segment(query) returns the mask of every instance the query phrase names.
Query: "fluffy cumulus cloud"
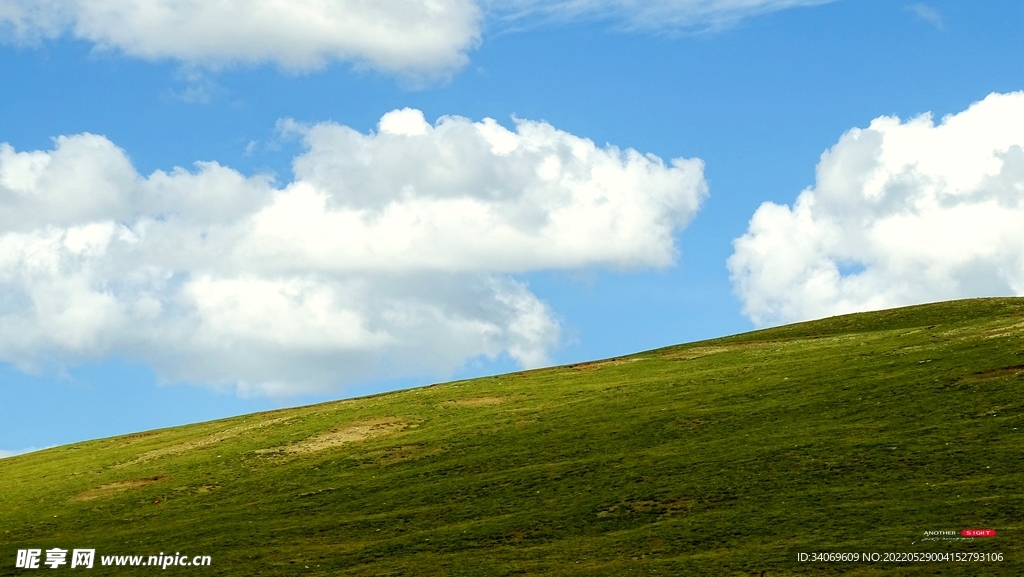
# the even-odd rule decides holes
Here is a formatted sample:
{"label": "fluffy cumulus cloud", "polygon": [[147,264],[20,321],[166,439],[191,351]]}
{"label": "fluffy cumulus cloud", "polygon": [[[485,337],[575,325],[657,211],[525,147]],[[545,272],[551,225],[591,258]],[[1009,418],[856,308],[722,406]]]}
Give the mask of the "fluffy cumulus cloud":
{"label": "fluffy cumulus cloud", "polygon": [[349,0],[49,0],[0,0],[0,33],[6,27],[8,36],[25,41],[56,37],[66,33],[105,49],[116,49],[128,55],[150,59],[174,59],[190,64],[215,67],[235,63],[274,63],[291,70],[313,70],[332,60],[343,60],[395,72],[418,75],[444,73],[460,66],[466,59],[465,52],[478,42],[481,12],[473,0],[399,0],[377,1]]}
{"label": "fluffy cumulus cloud", "polygon": [[917,303],[975,296],[1024,295],[1024,92],[993,95],[936,124],[928,114],[904,122],[894,117],[877,117],[868,128],[850,130],[820,159],[815,186],[802,192],[791,207],[765,202],[754,214],[746,234],[734,242],[735,250],[728,263],[736,289],[750,318],[762,325]]}
{"label": "fluffy cumulus cloud", "polygon": [[68,35],[105,49],[147,59],[172,59],[194,66],[216,68],[232,64],[274,63],[286,69],[301,71],[316,69],[331,61],[339,60],[415,78],[441,77],[460,67],[467,59],[467,52],[479,43],[484,19],[521,24],[525,21],[563,22],[584,19],[614,19],[633,29],[717,29],[749,16],[795,7],[826,3],[830,0],[332,0],[0,0],[0,36],[18,42],[31,42]]}
{"label": "fluffy cumulus cloud", "polygon": [[406,109],[385,114],[376,131],[364,133],[329,122],[308,126],[283,120],[280,130],[301,136],[307,150],[294,160],[295,179],[284,186],[210,162],[144,176],[137,173],[123,151],[102,136],[83,134],[58,138],[50,151],[18,151],[0,144],[0,358],[30,368],[52,363],[73,363],[114,354],[147,362],[166,378],[232,384],[246,390],[276,393],[322,389],[359,378],[448,371],[475,357],[507,354],[524,366],[543,365],[561,330],[553,312],[513,274],[543,269],[662,267],[674,262],[674,234],[693,216],[706,192],[701,161],[678,159],[666,163],[654,156],[595,144],[541,122],[518,120],[513,131],[493,121],[445,117],[430,125],[419,111]]}
{"label": "fluffy cumulus cloud", "polygon": [[697,29],[713,29],[725,27],[748,17],[795,7],[825,4],[835,0],[490,0],[491,10],[510,20],[537,19],[552,21],[566,21],[584,19],[608,19],[622,21],[626,28],[644,30]]}

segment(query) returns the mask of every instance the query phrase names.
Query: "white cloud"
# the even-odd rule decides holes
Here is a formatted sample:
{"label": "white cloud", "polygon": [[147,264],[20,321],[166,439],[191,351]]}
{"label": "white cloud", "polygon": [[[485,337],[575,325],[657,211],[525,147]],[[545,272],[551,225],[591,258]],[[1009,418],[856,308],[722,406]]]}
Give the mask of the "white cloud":
{"label": "white cloud", "polygon": [[[332,61],[343,61],[402,75],[416,80],[446,76],[467,62],[467,52],[479,44],[485,12],[492,21],[514,22],[535,21],[563,22],[584,19],[608,19],[622,21],[627,28],[649,30],[718,29],[750,16],[796,7],[824,4],[835,0],[395,0],[379,1],[351,0],[83,0],[0,0],[0,37],[24,44],[67,35],[91,43],[101,50],[110,50],[149,60],[171,59],[198,68],[219,68],[227,65],[272,63],[290,71],[313,71]],[[210,96],[201,86],[188,88],[180,97],[201,102]]]}
{"label": "white cloud", "polygon": [[115,354],[148,362],[165,378],[234,384],[245,390],[279,393],[319,389],[365,377],[447,372],[476,356],[508,354],[524,366],[543,365],[561,330],[553,312],[511,274],[547,269],[663,267],[675,258],[674,235],[694,215],[707,191],[700,160],[677,159],[667,164],[653,156],[596,144],[541,122],[518,120],[514,131],[493,122],[444,116],[431,126],[419,111],[407,109],[384,114],[376,133],[365,134],[330,122],[307,126],[282,120],[281,130],[302,137],[308,149],[294,160],[295,180],[280,188],[263,176],[247,177],[214,162],[198,163],[195,169],[138,175],[123,152],[102,136],[86,134],[58,138],[50,151],[19,152],[0,145],[0,358],[30,369],[46,362],[71,363]]}
{"label": "white cloud", "polygon": [[802,192],[792,207],[766,202],[754,214],[746,234],[734,241],[735,251],[728,263],[737,293],[743,301],[746,314],[760,326],[843,313],[963,297],[1024,294],[1024,91],[1010,94],[994,94],[936,125],[928,114],[903,122],[893,117],[878,117],[865,129],[851,129],[820,159],[815,186]]}
{"label": "white cloud", "polygon": [[217,0],[0,0],[0,25],[6,25],[8,35],[25,42],[68,34],[104,48],[147,59],[172,59],[194,65],[217,67],[238,63],[274,63],[284,68],[299,71],[316,69],[333,60],[347,61],[388,71],[417,76],[447,73],[464,64],[466,51],[478,44],[480,11],[473,0],[389,0],[381,3],[358,0]]}
{"label": "white cloud", "polygon": [[945,30],[945,24],[941,15],[935,8],[923,3],[917,3],[907,7],[917,18],[931,25],[939,30]]}
{"label": "white cloud", "polygon": [[624,22],[626,28],[643,30],[716,29],[731,25],[744,18],[796,7],[822,5],[835,0],[489,0],[490,9],[507,20],[518,21],[534,19],[558,22],[591,19],[618,20]]}

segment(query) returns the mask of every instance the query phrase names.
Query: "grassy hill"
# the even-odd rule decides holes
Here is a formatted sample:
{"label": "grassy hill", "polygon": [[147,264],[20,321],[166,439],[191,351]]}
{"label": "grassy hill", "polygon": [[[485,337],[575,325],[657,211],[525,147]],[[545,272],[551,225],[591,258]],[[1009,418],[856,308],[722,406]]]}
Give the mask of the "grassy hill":
{"label": "grassy hill", "polygon": [[[81,443],[0,460],[0,575],[33,574],[13,567],[17,548],[96,548],[93,570],[40,568],[44,574],[152,574],[156,567],[100,567],[100,555],[211,555],[210,567],[168,567],[170,575],[761,575],[1020,575],[1024,569],[1024,299],[977,299],[831,318],[594,362],[490,377]],[[997,552],[1005,561],[980,563],[798,563],[797,552]],[[960,541],[925,540],[925,531],[996,528],[998,537]]]}

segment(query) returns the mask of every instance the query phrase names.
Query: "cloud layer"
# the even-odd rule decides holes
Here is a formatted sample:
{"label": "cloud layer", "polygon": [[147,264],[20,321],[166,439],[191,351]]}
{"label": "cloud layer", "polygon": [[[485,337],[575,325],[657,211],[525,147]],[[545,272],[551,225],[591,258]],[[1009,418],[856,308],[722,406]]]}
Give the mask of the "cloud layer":
{"label": "cloud layer", "polygon": [[511,20],[538,19],[545,21],[564,22],[585,19],[597,19],[621,21],[626,29],[641,30],[662,30],[715,29],[725,27],[745,18],[795,7],[819,5],[829,3],[835,0],[490,0],[491,10]]}
{"label": "cloud layer", "polygon": [[931,25],[938,30],[945,30],[945,25],[941,13],[933,7],[923,3],[917,3],[906,7],[911,11],[917,18]]}
{"label": "cloud layer", "polygon": [[57,138],[53,150],[21,152],[0,144],[0,358],[27,368],[119,355],[148,362],[165,378],[232,384],[248,390],[276,393],[321,389],[360,378],[449,371],[475,356],[508,354],[524,366],[542,365],[559,336],[559,323],[545,304],[509,275],[542,269],[661,267],[674,262],[674,234],[693,217],[706,190],[701,161],[677,159],[667,164],[653,156],[596,144],[541,122],[518,120],[514,131],[495,123],[447,116],[430,125],[418,110],[404,109],[383,115],[378,131],[366,134],[330,122],[307,126],[283,120],[280,130],[301,136],[308,149],[294,160],[295,180],[282,187],[263,176],[248,177],[211,161],[141,177],[123,152],[103,136],[84,134]]}
{"label": "cloud layer", "polygon": [[292,71],[315,70],[332,61],[342,61],[414,78],[444,77],[467,62],[467,52],[479,44],[483,20],[488,12],[492,19],[517,22],[536,20],[560,22],[599,18],[617,20],[634,29],[714,29],[748,16],[794,7],[821,4],[832,0],[400,0],[374,1],[352,0],[97,0],[0,0],[0,36],[25,44],[66,35],[95,44],[97,48],[151,60],[171,59],[193,66],[216,69],[227,65],[271,63]]}
{"label": "cloud layer", "polygon": [[389,0],[385,2],[354,0],[136,0],[0,0],[0,24],[5,24],[12,35],[25,42],[69,33],[102,49],[116,49],[128,55],[148,59],[172,59],[194,65],[217,67],[237,63],[273,63],[290,70],[314,70],[335,59],[405,74],[443,74],[464,64],[466,51],[478,43],[481,12],[472,0]]}
{"label": "cloud layer", "polygon": [[903,122],[893,117],[878,117],[866,129],[851,129],[820,159],[815,186],[802,192],[792,207],[766,202],[754,214],[746,234],[734,241],[735,251],[727,263],[746,313],[758,326],[916,303],[977,296],[1024,295],[1024,92],[992,95],[961,113],[944,117],[937,126],[928,114]]}

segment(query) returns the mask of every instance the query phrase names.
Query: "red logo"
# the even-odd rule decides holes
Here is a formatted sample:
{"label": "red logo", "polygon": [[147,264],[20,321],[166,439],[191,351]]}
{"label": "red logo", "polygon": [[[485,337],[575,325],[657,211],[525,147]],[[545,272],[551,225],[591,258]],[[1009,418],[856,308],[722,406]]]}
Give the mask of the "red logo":
{"label": "red logo", "polygon": [[993,537],[997,534],[996,530],[992,529],[965,529],[961,531],[961,535],[967,537]]}

